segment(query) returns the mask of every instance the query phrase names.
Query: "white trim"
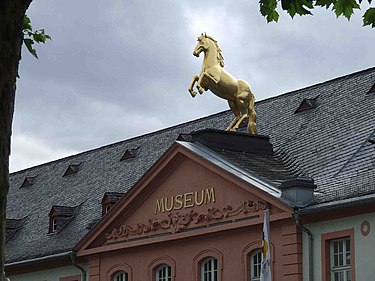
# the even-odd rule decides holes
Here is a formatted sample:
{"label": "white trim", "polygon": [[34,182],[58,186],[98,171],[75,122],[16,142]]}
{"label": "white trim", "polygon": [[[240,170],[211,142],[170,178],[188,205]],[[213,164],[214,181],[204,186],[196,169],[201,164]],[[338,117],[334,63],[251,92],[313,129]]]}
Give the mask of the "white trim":
{"label": "white trim", "polygon": [[42,257],[30,259],[25,260],[16,262],[7,263],[3,266],[7,267],[11,266],[24,265],[30,263],[34,263],[51,259],[67,256],[67,257],[72,254],[72,250],[68,252],[60,253]]}

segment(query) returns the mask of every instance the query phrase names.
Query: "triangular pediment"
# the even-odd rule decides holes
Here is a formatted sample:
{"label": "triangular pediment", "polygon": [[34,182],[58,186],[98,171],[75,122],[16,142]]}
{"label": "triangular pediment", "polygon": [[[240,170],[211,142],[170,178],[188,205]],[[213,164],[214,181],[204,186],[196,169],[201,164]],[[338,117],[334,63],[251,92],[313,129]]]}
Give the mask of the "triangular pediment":
{"label": "triangular pediment", "polygon": [[131,247],[187,237],[253,225],[261,224],[263,220],[263,211],[269,207],[271,214],[271,221],[291,217],[292,209],[273,195],[269,194],[255,185],[250,184],[237,175],[193,152],[182,145],[175,143],[136,184],[90,232],[76,247],[79,255],[90,254],[114,249]]}

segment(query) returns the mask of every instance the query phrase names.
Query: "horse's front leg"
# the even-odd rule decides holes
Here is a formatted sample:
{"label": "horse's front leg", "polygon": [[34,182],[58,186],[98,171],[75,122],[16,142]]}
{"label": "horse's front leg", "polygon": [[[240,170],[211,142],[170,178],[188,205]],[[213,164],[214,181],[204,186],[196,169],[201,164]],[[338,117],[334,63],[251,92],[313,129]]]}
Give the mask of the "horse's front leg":
{"label": "horse's front leg", "polygon": [[202,88],[201,82],[202,84],[202,80],[206,75],[206,73],[204,72],[202,72],[197,83],[197,88],[200,94],[201,94],[206,90],[203,86]]}
{"label": "horse's front leg", "polygon": [[197,94],[193,89],[195,82],[199,80],[199,76],[195,75],[188,90],[192,97],[194,98]]}

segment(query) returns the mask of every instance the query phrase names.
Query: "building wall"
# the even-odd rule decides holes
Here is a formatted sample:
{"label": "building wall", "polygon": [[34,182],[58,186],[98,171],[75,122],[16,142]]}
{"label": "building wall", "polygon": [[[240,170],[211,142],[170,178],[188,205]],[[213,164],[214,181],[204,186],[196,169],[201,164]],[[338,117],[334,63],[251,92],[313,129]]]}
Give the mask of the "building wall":
{"label": "building wall", "polygon": [[[374,264],[375,258],[375,213],[368,213],[355,216],[350,216],[343,218],[307,224],[303,225],[313,233],[313,250],[314,256],[313,260],[314,268],[314,281],[320,281],[323,279],[322,256],[322,234],[338,233],[342,232],[345,233],[345,230],[353,230],[355,253],[355,281],[370,280],[374,280],[375,270]],[[303,274],[304,280],[308,280],[309,275],[308,252],[308,237],[306,233],[303,233]]]}
{"label": "building wall", "polygon": [[[108,252],[89,257],[89,281],[110,281],[113,273],[122,268],[130,273],[130,281],[139,280],[153,280],[153,269],[163,263],[167,263],[171,266],[175,276],[174,280],[184,281],[199,280],[199,262],[206,257],[214,256],[218,259],[220,276],[218,280],[247,280],[248,268],[247,255],[253,251],[261,248],[262,230],[262,225],[247,227],[178,240],[162,242],[160,243]],[[271,248],[273,281],[302,281],[301,237],[297,228],[291,221],[277,222],[271,224]]]}
{"label": "building wall", "polygon": [[[205,258],[214,257],[218,260],[218,281],[230,280],[248,281],[249,265],[247,261],[248,254],[262,247],[264,209],[270,209],[271,268],[274,276],[273,281],[302,281],[302,239],[300,231],[292,217],[293,209],[263,191],[264,186],[258,188],[210,163],[206,163],[204,159],[190,154],[179,146],[175,146],[176,150],[171,152],[143,179],[138,182],[99,223],[91,234],[76,248],[78,257],[87,259],[89,264],[89,281],[110,281],[118,271],[128,271],[129,281],[152,281],[155,269],[162,264],[168,264],[172,270],[172,281],[200,281],[200,264]],[[209,201],[206,191],[210,191]]]}
{"label": "building wall", "polygon": [[66,267],[61,267],[32,272],[23,274],[9,276],[10,280],[13,281],[72,281],[77,280],[76,278],[70,279],[66,277],[81,275],[81,271],[75,267],[73,266],[64,266]]}

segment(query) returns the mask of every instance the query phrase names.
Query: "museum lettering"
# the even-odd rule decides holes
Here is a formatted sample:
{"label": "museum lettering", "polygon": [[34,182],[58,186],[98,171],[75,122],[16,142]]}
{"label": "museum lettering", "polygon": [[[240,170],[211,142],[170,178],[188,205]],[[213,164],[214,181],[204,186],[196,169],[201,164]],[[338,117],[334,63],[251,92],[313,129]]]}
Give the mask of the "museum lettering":
{"label": "museum lettering", "polygon": [[211,187],[212,188],[207,188],[200,191],[188,192],[183,194],[179,194],[175,196],[167,197],[156,200],[155,214],[160,213],[169,212],[173,210],[178,210],[207,204],[208,203],[215,203],[215,188]]}

